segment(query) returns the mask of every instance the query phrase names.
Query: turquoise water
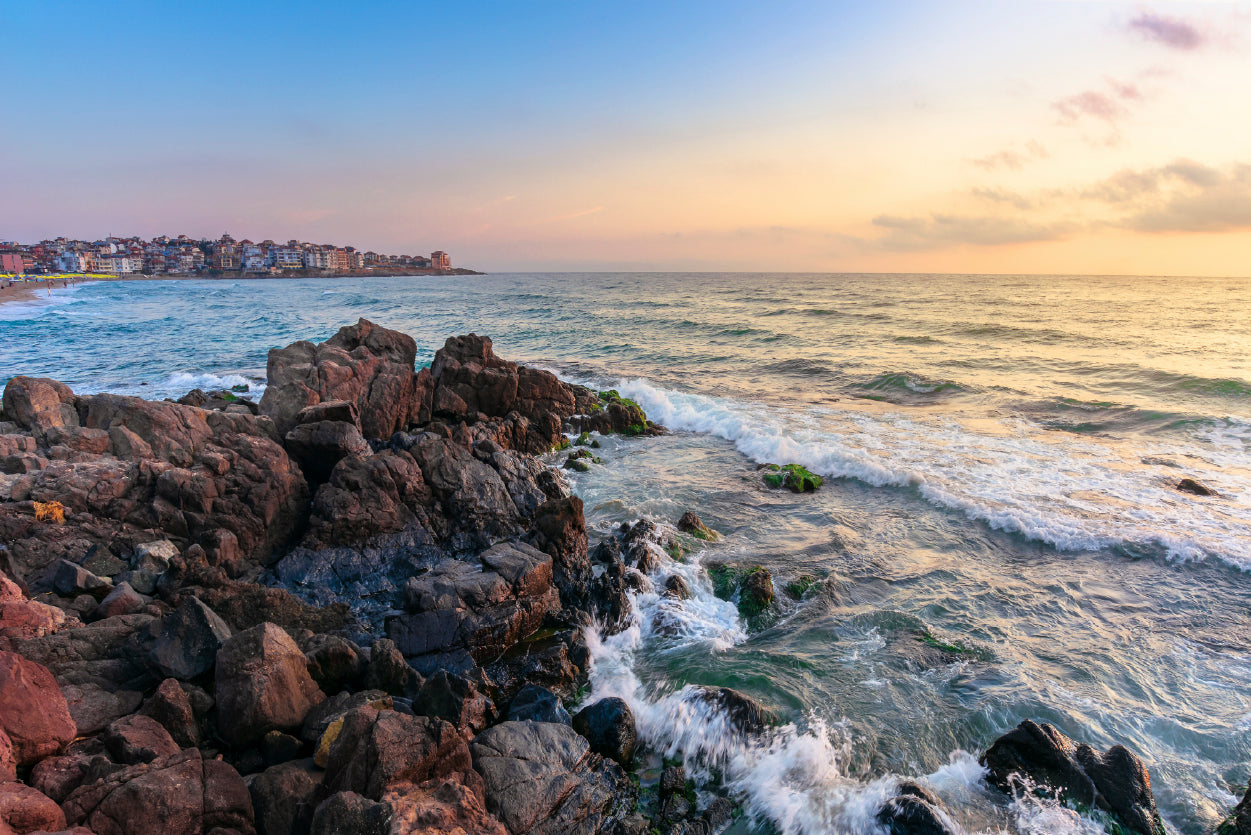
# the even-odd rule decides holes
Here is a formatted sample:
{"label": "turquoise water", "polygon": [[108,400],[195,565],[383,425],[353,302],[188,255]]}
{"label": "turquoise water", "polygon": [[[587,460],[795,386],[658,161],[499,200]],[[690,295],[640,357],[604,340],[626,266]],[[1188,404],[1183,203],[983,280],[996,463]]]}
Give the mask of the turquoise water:
{"label": "turquoise water", "polygon": [[[1251,594],[1245,572],[1251,559],[1251,280],[1071,277],[596,274],[352,280],[137,282],[88,284],[36,304],[0,307],[0,381],[17,373],[55,376],[81,391],[109,390],[158,398],[241,381],[262,387],[266,350],[299,339],[321,340],[360,315],[412,334],[426,363],[446,336],[471,330],[492,335],[500,355],[551,368],[569,380],[619,388],[676,433],[661,439],[610,439],[604,467],[570,477],[597,531],[645,513],[669,522],[691,508],[725,536],[685,564],[666,561],[659,573],[685,572],[698,592],[685,604],[640,594],[636,625],[598,648],[594,690],[629,697],[653,746],[700,750],[746,802],[751,829],[872,832],[872,809],[900,775],[925,777],[972,832],[1099,832],[1098,824],[1049,805],[1004,803],[980,787],[974,756],[1023,717],[1051,721],[1071,736],[1103,747],[1121,741],[1145,758],[1165,821],[1173,832],[1204,833],[1232,806],[1251,769]],[[743,624],[731,605],[713,598],[698,563],[715,559],[764,564],[781,586],[805,573],[823,581],[799,601],[786,596],[771,622]],[[684,684],[734,685],[773,706],[792,724],[764,745],[745,745],[681,698]],[[798,461],[830,478],[819,494],[800,496],[763,490],[754,467],[766,461]],[[920,629],[976,649],[975,658],[935,666],[910,653],[908,637]],[[1219,497],[1198,500],[1173,488],[1186,475],[1218,490]]]}

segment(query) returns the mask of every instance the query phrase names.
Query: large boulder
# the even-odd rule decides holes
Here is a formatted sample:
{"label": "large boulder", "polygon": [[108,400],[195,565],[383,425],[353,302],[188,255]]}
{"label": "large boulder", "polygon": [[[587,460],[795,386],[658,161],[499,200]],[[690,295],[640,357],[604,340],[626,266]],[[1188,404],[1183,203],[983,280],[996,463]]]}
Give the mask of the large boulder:
{"label": "large boulder", "polygon": [[480,663],[496,658],[516,642],[537,629],[558,601],[552,582],[552,561],[549,556],[521,543],[504,543],[490,548],[481,555],[479,565],[448,559],[427,573],[410,579],[404,589],[405,613],[388,621],[388,634],[404,654],[409,657],[458,651],[466,652]]}
{"label": "large boulder", "polygon": [[320,774],[311,760],[298,760],[272,766],[261,773],[245,778],[252,799],[258,835],[284,835],[307,829],[315,807],[315,795],[320,782]]}
{"label": "large boulder", "polygon": [[429,780],[419,785],[397,785],[382,798],[391,810],[391,831],[412,835],[443,835],[450,832],[459,835],[508,835],[504,826],[487,812],[481,796],[458,779],[452,777]]}
{"label": "large boulder", "polygon": [[588,539],[582,501],[577,495],[548,501],[538,508],[529,542],[551,556],[554,562],[554,581],[560,593],[561,601],[566,607],[576,607],[585,602],[591,590],[590,586],[593,576],[588,551]]}
{"label": "large boulder", "polygon": [[19,835],[35,832],[51,832],[63,830],[66,824],[65,815],[55,801],[33,788],[16,782],[0,783],[0,831],[17,833]]}
{"label": "large boulder", "polygon": [[3,395],[3,411],[21,427],[39,434],[55,427],[80,426],[79,416],[75,406],[75,397],[71,389],[64,384],[51,379],[20,376],[14,377],[6,384]]}
{"label": "large boulder", "polygon": [[80,737],[97,733],[114,721],[137,710],[142,702],[142,693],[138,691],[109,689],[90,682],[81,684],[67,684],[61,688]]}
{"label": "large boulder", "polygon": [[199,599],[191,595],[184,595],[176,609],[162,618],[149,652],[150,659],[163,676],[183,680],[191,680],[211,670],[221,647],[231,636],[231,629],[217,614]]}
{"label": "large boulder", "polygon": [[143,691],[156,684],[148,665],[144,644],[155,618],[143,613],[112,617],[82,626],[28,639],[12,639],[10,643],[13,649],[24,657],[46,667],[58,681],[66,685],[81,685],[90,684],[111,692],[120,690]]}
{"label": "large boulder", "polygon": [[373,451],[356,424],[342,421],[323,420],[316,422],[299,424],[286,434],[284,441],[287,451],[300,465],[307,478],[312,482],[320,484],[328,480],[336,464],[347,456],[368,457]]}
{"label": "large boulder", "polygon": [[1115,818],[1126,831],[1147,835],[1156,835],[1164,829],[1156,808],[1148,772],[1140,759],[1122,745],[1115,745],[1102,754],[1085,743],[1075,743],[1049,723],[1040,725],[1026,719],[1016,728],[997,739],[981,758],[981,763],[988,769],[987,782],[1005,792],[1011,793],[1019,786],[1022,778],[1028,778],[1039,791],[1053,795],[1062,793],[1065,800],[1102,810]]}
{"label": "large boulder", "polygon": [[495,718],[495,709],[491,700],[481,692],[473,681],[461,675],[440,669],[423,684],[414,701],[414,709],[422,715],[444,719],[469,737],[484,729]]}
{"label": "large boulder", "polygon": [[487,810],[505,825],[511,835],[557,833],[564,835],[610,831],[616,820],[632,811],[636,794],[627,776],[616,763],[591,752],[588,742],[567,725],[526,721],[501,723],[479,734],[470,746],[474,765],[485,782]]}
{"label": "large boulder", "polygon": [[142,715],[150,717],[159,723],[181,747],[195,747],[200,742],[200,733],[196,715],[189,696],[176,679],[168,678],[161,683],[153,694],[142,707]]}
{"label": "large boulder", "polygon": [[329,750],[321,791],[323,796],[348,791],[377,801],[398,782],[418,784],[432,779],[456,776],[464,783],[481,791],[481,781],[474,772],[469,750],[464,739],[451,724],[436,718],[406,715],[390,710],[360,707],[342,717],[343,723]]}
{"label": "large boulder", "polygon": [[20,765],[30,765],[47,756],[54,754],[75,737],[76,727],[61,689],[47,668],[12,652],[0,651],[0,727],[10,739],[13,760]]}
{"label": "large boulder", "polygon": [[610,697],[599,700],[573,715],[572,728],[587,739],[593,751],[627,766],[632,759],[637,742],[637,727],[633,713],[625,701],[617,697]]}
{"label": "large boulder", "polygon": [[311,825],[311,835],[341,835],[346,832],[355,835],[387,835],[390,831],[391,809],[389,804],[369,799],[350,791],[335,794],[321,802],[316,808]]}
{"label": "large boulder", "polygon": [[166,729],[153,718],[142,715],[132,715],[116,720],[105,728],[100,737],[113,762],[128,765],[151,762],[157,758],[170,756],[179,752],[180,748]]}
{"label": "large boulder", "polygon": [[312,706],[323,701],[325,697],[308,672],[306,659],[295,643],[283,629],[271,623],[264,623],[230,637],[218,652],[215,672],[219,735],[235,747],[245,747],[259,740],[269,730],[298,730]]}
{"label": "large boulder", "polygon": [[248,790],[239,774],[224,761],[203,759],[199,750],[192,749],[145,763],[125,767],[101,779],[81,785],[71,793],[62,806],[71,825],[83,824],[99,835],[200,835],[216,829],[234,831],[243,835],[254,835],[253,808]]}
{"label": "large boulder", "polygon": [[367,438],[387,438],[413,423],[419,408],[417,376],[414,372],[416,345],[411,337],[360,318],[357,324],[341,328],[333,337],[318,345],[303,340],[269,352],[267,367],[268,385],[260,403],[261,413],[272,418],[283,435],[291,431],[304,408],[328,401],[348,401],[356,407],[362,433]]}

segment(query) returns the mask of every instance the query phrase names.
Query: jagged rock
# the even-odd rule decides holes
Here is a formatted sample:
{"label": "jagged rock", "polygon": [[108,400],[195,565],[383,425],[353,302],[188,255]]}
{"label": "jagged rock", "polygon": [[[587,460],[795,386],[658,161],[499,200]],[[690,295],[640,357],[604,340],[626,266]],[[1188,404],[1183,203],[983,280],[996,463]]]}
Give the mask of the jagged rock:
{"label": "jagged rock", "polygon": [[66,684],[62,689],[79,736],[87,736],[98,732],[116,720],[137,710],[142,702],[142,692],[128,690],[108,690],[92,683]]}
{"label": "jagged rock", "polygon": [[371,799],[380,799],[396,782],[420,783],[430,779],[459,775],[467,785],[480,787],[481,783],[472,768],[469,750],[464,739],[451,724],[439,719],[362,707],[343,716],[343,727],[330,747],[322,789],[323,794],[351,791]]}
{"label": "jagged rock", "polygon": [[3,398],[4,412],[23,428],[39,434],[53,427],[78,426],[80,422],[72,390],[64,384],[51,379],[26,377],[18,375],[9,380],[4,389]]}
{"label": "jagged rock", "polygon": [[252,804],[246,785],[232,766],[217,760],[204,760],[197,749],[191,749],[147,763],[128,766],[99,780],[80,786],[71,793],[62,806],[71,825],[84,824],[100,835],[197,835],[219,828],[247,835],[254,833]]}
{"label": "jagged rock", "polygon": [[65,815],[55,801],[35,789],[17,782],[0,783],[0,824],[6,827],[5,831],[23,835],[34,832],[51,832],[64,829],[66,825]]}
{"label": "jagged rock", "polygon": [[1140,759],[1123,746],[1115,745],[1102,755],[1088,744],[1076,744],[1050,724],[1037,724],[1028,720],[996,740],[980,760],[988,768],[987,781],[1000,790],[1010,793],[1021,776],[1030,779],[1041,791],[1062,792],[1065,799],[1110,813],[1128,831],[1148,835],[1156,835],[1162,828],[1146,768]]}
{"label": "jagged rock", "polygon": [[[269,767],[265,771],[245,778],[253,804],[258,835],[285,835],[307,829],[311,822],[315,793],[320,784],[320,774],[310,759],[282,763]],[[339,830],[345,833],[353,830]]]}
{"label": "jagged rock", "polygon": [[578,712],[572,719],[572,728],[588,740],[592,751],[614,760],[623,765],[628,765],[632,758],[637,742],[637,730],[633,713],[625,701],[615,696],[599,700]]}
{"label": "jagged rock", "polygon": [[311,835],[340,835],[347,832],[356,835],[388,835],[391,816],[391,810],[388,804],[371,800],[349,791],[334,794],[317,806],[311,825]]}
{"label": "jagged rock", "polygon": [[8,736],[12,746],[12,755],[18,765],[30,765],[45,757],[56,753],[76,735],[76,728],[64,696],[52,675],[47,668],[12,652],[0,651],[0,727]]}
{"label": "jagged rock", "polygon": [[479,663],[492,660],[541,625],[545,616],[557,603],[556,593],[551,584],[552,561],[550,557],[519,543],[505,543],[493,547],[481,555],[481,570],[468,562],[446,560],[427,573],[410,579],[404,589],[405,614],[389,620],[387,626],[389,636],[407,657],[460,650],[468,653]]}
{"label": "jagged rock", "polygon": [[546,502],[537,509],[531,541],[534,546],[553,557],[553,579],[560,593],[561,602],[568,607],[576,607],[588,597],[592,576],[582,499],[572,496]]}
{"label": "jagged rock", "polygon": [[148,716],[134,715],[113,722],[104,729],[101,738],[111,758],[116,762],[127,765],[151,762],[159,757],[164,757],[179,753],[180,747],[160,723]]}
{"label": "jagged rock", "polygon": [[761,733],[776,721],[773,714],[756,700],[736,690],[726,687],[696,686],[691,689],[688,697],[705,703],[719,710],[726,712],[732,724],[741,734],[753,735]]}
{"label": "jagged rock", "polygon": [[677,523],[678,530],[692,535],[700,539],[711,541],[717,539],[717,534],[705,525],[697,515],[690,511],[686,511]]}
{"label": "jagged rock", "polygon": [[107,595],[111,588],[110,583],[102,578],[96,576],[80,566],[66,560],[61,560],[58,564],[53,577],[52,586],[58,595],[65,597],[72,597],[82,594],[90,594],[98,600]]}
{"label": "jagged rock", "polygon": [[217,709],[219,718],[218,732],[231,746],[244,747],[257,741],[269,730],[292,730],[300,727],[311,707],[323,701],[325,696],[309,675],[305,658],[289,635],[275,624],[265,623],[235,635],[224,643],[218,653],[215,673]]}
{"label": "jagged rock", "polygon": [[377,639],[371,648],[365,683],[368,689],[381,691],[397,696],[412,692],[421,684],[419,675],[408,663],[393,641],[386,639]]}
{"label": "jagged rock", "polygon": [[302,645],[308,664],[310,674],[324,692],[330,693],[337,692],[358,681],[367,667],[359,647],[342,637],[330,635],[314,635],[310,641]]}
{"label": "jagged rock", "polygon": [[1251,835],[1251,787],[1230,814],[1214,831],[1214,835]]}
{"label": "jagged rock", "polygon": [[479,792],[473,791],[456,778],[445,778],[426,781],[418,786],[398,785],[382,798],[391,809],[391,831],[412,835],[442,835],[447,832],[462,835],[507,835],[507,830],[487,813]]}
{"label": "jagged rock", "polygon": [[408,336],[360,318],[357,324],[341,328],[333,337],[317,345],[303,341],[269,352],[267,367],[268,385],[260,404],[261,414],[271,417],[283,435],[291,431],[304,408],[328,401],[348,401],[356,406],[362,432],[366,438],[387,438],[413,422],[419,409],[417,380],[414,371],[416,343]]}
{"label": "jagged rock", "polygon": [[16,780],[17,763],[13,751],[12,742],[5,731],[0,730],[0,782],[7,782]]}
{"label": "jagged rock", "polygon": [[0,639],[14,638],[19,639],[30,639],[47,636],[56,632],[66,624],[66,615],[62,609],[36,601],[28,600],[18,584],[6,577],[0,576]]}
{"label": "jagged rock", "polygon": [[665,585],[666,595],[673,597],[679,600],[683,600],[691,598],[692,592],[685,579],[680,574],[672,574],[666,580]]}
{"label": "jagged rock", "polygon": [[144,642],[154,618],[146,613],[108,618],[78,627],[34,638],[10,640],[12,647],[23,656],[47,667],[58,680],[66,684],[94,684],[106,690],[144,690],[155,684],[147,664]]}
{"label": "jagged rock", "polygon": [[304,408],[296,415],[296,424],[300,425],[325,421],[346,422],[360,428],[360,415],[355,403],[347,400],[330,400],[320,402]]}
{"label": "jagged rock", "polygon": [[102,600],[94,612],[97,618],[106,618],[116,616],[134,614],[143,610],[148,602],[145,598],[131,587],[129,583],[123,581],[116,585]]}
{"label": "jagged rock", "polygon": [[189,696],[176,679],[168,677],[160,684],[151,698],[143,705],[142,713],[160,723],[180,747],[193,747],[199,744],[200,736],[198,724]]}
{"label": "jagged rock", "polygon": [[189,681],[212,669],[221,646],[231,637],[231,629],[216,613],[196,597],[185,594],[176,609],[161,619],[159,629],[149,651],[150,659],[163,676]]}
{"label": "jagged rock", "polygon": [[604,831],[633,808],[635,793],[629,780],[617,764],[591,752],[587,741],[566,725],[525,721],[501,723],[480,733],[471,744],[474,765],[485,781],[487,809],[512,833],[559,833]]}
{"label": "jagged rock", "polygon": [[233,630],[244,630],[269,622],[290,631],[305,629],[318,633],[328,633],[343,629],[351,621],[347,605],[339,603],[321,607],[309,605],[285,589],[258,585],[239,581],[230,581],[214,588],[202,588],[197,590],[207,604],[213,607]]}
{"label": "jagged rock", "polygon": [[324,420],[319,422],[299,424],[286,434],[284,444],[288,452],[298,463],[310,482],[319,484],[328,480],[336,464],[345,457],[369,457],[373,451],[356,424],[339,421]]}
{"label": "jagged rock", "polygon": [[535,684],[526,684],[514,697],[509,707],[507,721],[524,721],[528,720],[572,725],[572,719],[557,695],[549,689]]}
{"label": "jagged rock", "polygon": [[443,719],[470,737],[485,728],[495,717],[495,709],[491,700],[484,694],[480,693],[476,685],[467,678],[441,669],[425,682],[414,701],[414,709],[422,715]]}

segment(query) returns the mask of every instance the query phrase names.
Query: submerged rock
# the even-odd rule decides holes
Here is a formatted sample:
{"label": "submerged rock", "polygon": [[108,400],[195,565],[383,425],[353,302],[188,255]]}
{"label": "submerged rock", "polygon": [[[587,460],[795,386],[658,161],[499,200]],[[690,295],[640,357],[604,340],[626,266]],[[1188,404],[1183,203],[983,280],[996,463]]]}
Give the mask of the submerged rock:
{"label": "submerged rock", "polygon": [[743,693],[728,687],[695,686],[688,697],[702,702],[727,714],[732,724],[741,734],[754,735],[762,733],[775,723],[776,719],[772,712],[759,702]]}
{"label": "submerged rock", "polygon": [[1189,493],[1193,495],[1206,497],[1218,495],[1215,491],[1192,478],[1184,478],[1175,486],[1178,491]]}
{"label": "submerged rock", "polygon": [[800,465],[796,464],[789,464],[781,466],[774,464],[768,464],[761,467],[764,471],[763,480],[766,485],[773,488],[785,488],[797,493],[817,491],[823,484],[823,479]]}
{"label": "submerged rock", "polygon": [[1103,754],[1088,745],[1075,743],[1050,724],[1037,724],[1026,719],[1016,728],[997,739],[981,758],[981,763],[988,768],[987,782],[1008,794],[1020,790],[1022,778],[1027,778],[1040,791],[1054,795],[1061,791],[1066,800],[1108,813],[1127,831],[1147,835],[1162,835],[1163,825],[1156,808],[1149,775],[1142,761],[1125,747],[1116,744]]}

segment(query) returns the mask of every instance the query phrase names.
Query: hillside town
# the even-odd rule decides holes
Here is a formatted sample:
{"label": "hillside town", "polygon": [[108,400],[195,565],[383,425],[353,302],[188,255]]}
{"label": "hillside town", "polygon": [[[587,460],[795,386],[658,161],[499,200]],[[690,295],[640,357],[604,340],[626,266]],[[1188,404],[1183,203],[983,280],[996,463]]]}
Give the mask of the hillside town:
{"label": "hillside town", "polygon": [[236,240],[227,233],[216,240],[161,236],[146,241],[136,237],[110,237],[94,241],[73,240],[62,237],[29,245],[0,241],[0,273],[26,275],[78,274],[143,275],[328,275],[396,271],[451,271],[450,256],[441,250],[428,255],[389,255],[333,245],[290,240],[285,242]]}

